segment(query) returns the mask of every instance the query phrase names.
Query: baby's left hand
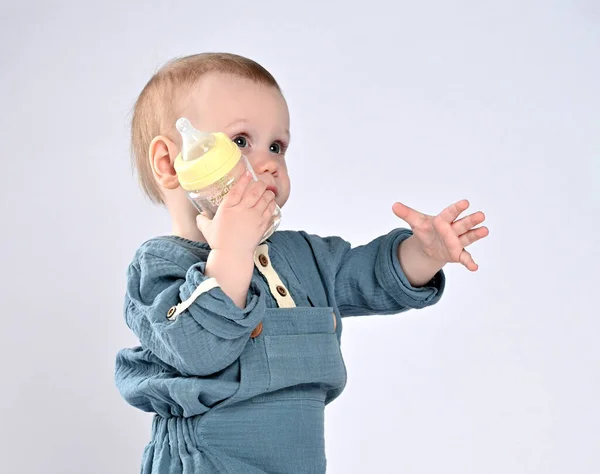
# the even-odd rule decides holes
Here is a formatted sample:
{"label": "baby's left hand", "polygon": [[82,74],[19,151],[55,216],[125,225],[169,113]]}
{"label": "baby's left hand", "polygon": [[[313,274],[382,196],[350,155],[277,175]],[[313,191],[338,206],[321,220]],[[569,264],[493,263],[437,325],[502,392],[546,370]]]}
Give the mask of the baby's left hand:
{"label": "baby's left hand", "polygon": [[480,211],[456,220],[461,213],[468,209],[470,203],[466,200],[461,200],[446,208],[438,216],[431,216],[421,213],[398,202],[393,205],[393,213],[410,225],[415,238],[419,243],[424,254],[442,265],[452,262],[459,262],[471,271],[476,271],[478,267],[471,255],[465,248],[471,244],[487,236],[490,232],[486,226],[474,228],[485,220],[485,215]]}

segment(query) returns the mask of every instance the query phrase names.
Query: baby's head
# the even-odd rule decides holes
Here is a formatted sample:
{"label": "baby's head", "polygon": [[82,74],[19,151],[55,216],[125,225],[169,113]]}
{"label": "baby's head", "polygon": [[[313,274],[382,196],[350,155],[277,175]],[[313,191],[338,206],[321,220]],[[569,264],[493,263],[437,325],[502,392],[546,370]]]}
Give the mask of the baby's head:
{"label": "baby's head", "polygon": [[266,69],[250,59],[231,54],[215,53],[203,53],[174,60],[162,67],[145,86],[134,107],[132,123],[132,156],[142,189],[153,202],[165,205],[172,216],[175,233],[192,238],[198,238],[195,222],[197,211],[189,201],[179,184],[174,167],[174,161],[181,148],[181,138],[175,127],[178,117],[187,117],[198,130],[213,132],[224,132],[238,145],[249,160],[258,178],[276,189],[276,202],[282,208],[289,196],[290,186],[285,159],[285,152],[289,143],[289,115],[286,102],[275,79]]}

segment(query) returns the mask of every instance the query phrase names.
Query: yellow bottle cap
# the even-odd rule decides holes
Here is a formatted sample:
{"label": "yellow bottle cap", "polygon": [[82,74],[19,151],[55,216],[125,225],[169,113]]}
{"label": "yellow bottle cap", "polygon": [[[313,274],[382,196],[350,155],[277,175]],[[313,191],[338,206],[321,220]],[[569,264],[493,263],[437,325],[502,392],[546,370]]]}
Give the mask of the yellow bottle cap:
{"label": "yellow bottle cap", "polygon": [[[180,184],[185,191],[195,191],[211,185],[223,177],[234,168],[240,159],[241,153],[237,145],[230,140],[228,136],[221,132],[209,134],[196,131],[186,119],[179,119],[177,127],[183,138],[182,152],[176,157],[174,165]],[[196,136],[189,139],[191,134]]]}

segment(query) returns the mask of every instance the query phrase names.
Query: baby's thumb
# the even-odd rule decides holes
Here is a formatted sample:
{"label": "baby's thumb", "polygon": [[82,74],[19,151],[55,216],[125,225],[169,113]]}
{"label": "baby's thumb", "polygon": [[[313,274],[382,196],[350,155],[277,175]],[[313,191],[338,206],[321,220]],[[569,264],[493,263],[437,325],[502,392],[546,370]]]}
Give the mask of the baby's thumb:
{"label": "baby's thumb", "polygon": [[197,226],[201,233],[204,234],[207,227],[211,221],[204,213],[200,213],[196,218],[196,220]]}

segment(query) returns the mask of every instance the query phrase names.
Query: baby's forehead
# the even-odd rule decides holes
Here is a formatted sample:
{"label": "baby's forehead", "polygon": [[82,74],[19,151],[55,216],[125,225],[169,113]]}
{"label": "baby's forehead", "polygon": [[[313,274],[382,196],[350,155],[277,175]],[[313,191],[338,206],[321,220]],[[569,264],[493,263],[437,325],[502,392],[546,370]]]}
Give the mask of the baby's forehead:
{"label": "baby's forehead", "polygon": [[289,113],[286,101],[280,91],[275,87],[235,76],[234,75],[208,75],[189,88],[188,92],[181,97],[180,106],[183,113],[196,116],[203,121],[209,119],[223,127],[233,124],[243,124],[243,122],[264,123],[271,121],[281,124],[285,129],[289,128]]}
{"label": "baby's forehead", "polygon": [[220,74],[212,73],[206,75],[190,88],[190,95],[200,102],[211,104],[239,105],[241,107],[249,105],[253,105],[257,102],[287,107],[285,100],[277,87],[242,77],[230,74]]}

